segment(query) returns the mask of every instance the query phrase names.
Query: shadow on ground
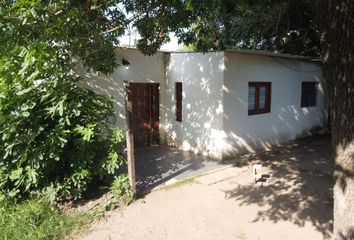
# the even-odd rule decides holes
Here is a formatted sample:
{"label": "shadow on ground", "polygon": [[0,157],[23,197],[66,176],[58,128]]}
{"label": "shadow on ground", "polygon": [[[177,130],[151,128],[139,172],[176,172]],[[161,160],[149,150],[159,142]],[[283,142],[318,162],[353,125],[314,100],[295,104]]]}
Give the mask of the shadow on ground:
{"label": "shadow on ground", "polygon": [[330,135],[320,135],[297,141],[281,147],[276,147],[269,151],[252,155],[242,160],[251,163],[258,163],[262,164],[271,176],[269,182],[261,185],[257,184],[240,185],[240,186],[227,192],[227,198],[232,198],[244,205],[250,205],[255,204],[259,206],[265,206],[258,213],[257,217],[253,221],[271,220],[275,223],[279,221],[290,221],[300,226],[304,226],[305,221],[311,221],[318,231],[322,233],[324,238],[330,238],[333,226],[333,165]]}
{"label": "shadow on ground", "polygon": [[149,192],[154,188],[167,182],[172,179],[180,180],[202,174],[207,172],[224,166],[226,162],[209,159],[209,158],[197,155],[191,152],[183,151],[176,148],[165,146],[156,146],[154,147],[136,149],[135,153],[136,163],[136,175],[138,192],[143,195]]}
{"label": "shadow on ground", "polygon": [[[230,162],[214,160],[203,156],[197,155],[191,152],[183,151],[177,148],[161,145],[145,148],[139,148],[135,149],[135,168],[136,172],[137,194],[138,198],[143,197],[156,187],[160,186],[171,180],[181,180],[201,175],[213,170],[218,169],[230,163]],[[84,199],[79,201],[71,202],[68,204],[78,207],[85,206],[89,209],[91,205],[95,206],[102,202],[107,201],[112,197],[109,191],[109,187],[114,179],[113,176],[112,178],[106,179],[105,182],[100,181],[94,182],[89,186],[89,190],[84,195]],[[127,172],[127,166],[120,168],[116,175]],[[65,205],[63,208],[67,208]]]}

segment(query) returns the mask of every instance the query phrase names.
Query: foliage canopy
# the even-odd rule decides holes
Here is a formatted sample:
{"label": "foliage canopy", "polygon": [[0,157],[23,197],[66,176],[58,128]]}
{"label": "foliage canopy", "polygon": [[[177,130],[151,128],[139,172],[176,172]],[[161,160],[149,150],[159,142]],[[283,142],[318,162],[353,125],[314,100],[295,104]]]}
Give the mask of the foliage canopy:
{"label": "foliage canopy", "polygon": [[[0,1],[0,157],[0,197],[21,198],[35,194],[44,195],[51,201],[79,197],[93,180],[113,174],[125,161],[121,155],[123,138],[121,130],[111,129],[112,103],[108,97],[97,95],[91,91],[76,86],[81,77],[74,73],[79,58],[87,68],[107,73],[112,71],[115,66],[114,44],[116,43],[117,32],[101,34],[121,17],[117,12],[108,8],[113,1],[101,1],[92,4],[78,1],[29,1]],[[107,11],[110,12],[110,22],[105,15]]]}

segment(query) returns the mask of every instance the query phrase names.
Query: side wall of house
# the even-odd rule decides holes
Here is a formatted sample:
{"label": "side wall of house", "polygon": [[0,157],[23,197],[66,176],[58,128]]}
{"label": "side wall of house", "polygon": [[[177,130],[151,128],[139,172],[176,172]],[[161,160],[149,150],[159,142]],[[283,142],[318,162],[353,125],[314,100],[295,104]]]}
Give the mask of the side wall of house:
{"label": "side wall of house", "polygon": [[[191,150],[197,153],[210,156],[216,158],[221,158],[223,144],[220,144],[223,137],[223,118],[222,89],[224,73],[224,56],[223,52],[211,52],[206,54],[200,53],[171,53],[166,78],[166,121],[163,127],[167,133],[166,138],[167,144],[176,146],[186,150]],[[183,93],[182,102],[182,122],[176,121],[176,114],[175,87],[175,82],[182,82]]]}
{"label": "side wall of house", "polygon": [[[321,82],[322,78],[321,65],[318,63],[295,59],[279,58],[238,53],[229,53],[225,52],[225,61],[224,96],[224,116],[223,123],[226,136],[224,153],[224,157],[230,157],[246,151],[252,152],[258,149],[266,149],[272,145],[282,143],[297,138],[313,127],[326,125],[327,117],[324,89],[322,83],[320,83],[318,88],[316,106],[312,107],[301,108],[301,91],[303,81],[312,81]],[[258,114],[254,115],[248,115],[248,82],[271,82],[271,109],[269,113]]]}
{"label": "side wall of house", "polygon": [[[160,83],[160,122],[164,122],[163,116],[165,116],[163,104],[165,101],[164,97],[165,97],[165,73],[166,63],[165,65],[166,53],[159,52],[152,56],[143,56],[138,50],[132,49],[126,49],[122,48],[117,50],[117,62],[121,64],[123,58],[129,62],[130,64],[126,66],[122,65],[116,68],[114,72],[110,75],[96,74],[94,73],[86,74],[81,84],[98,93],[108,95],[114,97],[114,105],[116,120],[116,126],[124,128],[126,126],[125,113],[125,97],[126,97],[124,81],[130,82],[147,83]],[[163,132],[159,132],[163,135]]]}

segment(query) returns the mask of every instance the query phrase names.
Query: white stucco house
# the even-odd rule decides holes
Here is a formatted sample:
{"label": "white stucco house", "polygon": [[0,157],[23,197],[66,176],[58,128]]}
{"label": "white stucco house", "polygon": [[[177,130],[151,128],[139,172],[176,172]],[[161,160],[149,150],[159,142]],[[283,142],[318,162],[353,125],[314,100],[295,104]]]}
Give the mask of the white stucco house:
{"label": "white stucco house", "polygon": [[111,95],[115,98],[116,124],[120,127],[130,126],[133,130],[136,146],[147,146],[157,144],[171,145],[218,159],[229,158],[245,152],[252,152],[295,139],[309,129],[327,124],[327,109],[322,81],[322,70],[320,61],[306,57],[247,50],[210,52],[206,53],[190,52],[158,52],[152,56],[144,56],[136,49],[120,48],[117,52],[117,61],[122,63],[112,75],[88,74],[83,81],[85,85],[99,93]]}

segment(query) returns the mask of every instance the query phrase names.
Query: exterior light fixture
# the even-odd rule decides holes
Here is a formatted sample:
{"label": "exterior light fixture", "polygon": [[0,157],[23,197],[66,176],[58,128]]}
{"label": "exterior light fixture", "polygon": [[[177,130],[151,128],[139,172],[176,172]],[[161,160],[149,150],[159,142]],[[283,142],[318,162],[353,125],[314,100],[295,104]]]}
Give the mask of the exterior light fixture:
{"label": "exterior light fixture", "polygon": [[129,66],[130,64],[131,63],[127,60],[123,58],[122,60],[122,64],[125,66]]}

